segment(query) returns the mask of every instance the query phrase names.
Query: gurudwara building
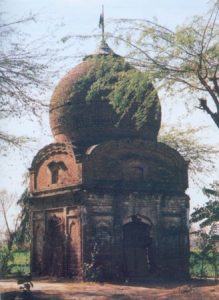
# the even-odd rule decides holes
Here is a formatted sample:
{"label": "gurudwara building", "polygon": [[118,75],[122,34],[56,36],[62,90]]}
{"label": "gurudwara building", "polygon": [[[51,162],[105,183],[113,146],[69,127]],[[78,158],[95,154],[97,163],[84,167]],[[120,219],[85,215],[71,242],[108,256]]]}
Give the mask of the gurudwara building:
{"label": "gurudwara building", "polygon": [[[139,96],[144,104],[142,112],[146,117],[142,126],[136,126],[134,117],[140,102],[134,101],[126,111],[122,113],[110,101],[113,91],[107,86],[110,81],[111,86],[118,85],[118,78],[122,78],[128,89],[131,84],[125,74],[131,70],[140,77],[141,72],[133,68],[119,56],[114,53],[103,40],[96,54],[87,57],[67,74],[58,84],[52,96],[50,106],[50,124],[54,139],[54,143],[47,145],[37,153],[32,162],[30,170],[30,201],[32,216],[32,234],[31,267],[33,274],[39,276],[51,276],[77,278],[83,279],[92,272],[104,280],[134,280],[158,277],[181,278],[188,277],[188,262],[189,248],[188,223],[189,197],[184,193],[188,186],[187,173],[188,164],[178,152],[166,145],[157,141],[161,118],[160,102],[152,84],[147,85],[147,90],[154,93],[147,106],[147,92]],[[122,95],[118,99],[118,104],[123,102]],[[110,78],[112,69],[116,76]],[[121,74],[121,64],[125,64]],[[92,90],[94,95],[88,100]],[[109,73],[109,80],[105,80]]]}

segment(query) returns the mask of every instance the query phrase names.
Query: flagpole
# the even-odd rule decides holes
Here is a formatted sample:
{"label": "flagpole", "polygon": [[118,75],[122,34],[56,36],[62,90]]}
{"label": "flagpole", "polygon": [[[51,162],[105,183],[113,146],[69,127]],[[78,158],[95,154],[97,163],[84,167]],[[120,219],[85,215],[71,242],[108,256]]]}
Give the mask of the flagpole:
{"label": "flagpole", "polygon": [[102,5],[102,16],[103,20],[102,25],[102,41],[104,41],[105,40],[104,33],[105,35],[104,30],[104,5]]}
{"label": "flagpole", "polygon": [[104,5],[102,5],[102,11],[100,15],[99,22],[99,28],[101,28],[102,34],[101,42],[99,47],[96,53],[101,54],[114,54],[114,53],[109,47],[105,40],[105,30],[104,13]]}

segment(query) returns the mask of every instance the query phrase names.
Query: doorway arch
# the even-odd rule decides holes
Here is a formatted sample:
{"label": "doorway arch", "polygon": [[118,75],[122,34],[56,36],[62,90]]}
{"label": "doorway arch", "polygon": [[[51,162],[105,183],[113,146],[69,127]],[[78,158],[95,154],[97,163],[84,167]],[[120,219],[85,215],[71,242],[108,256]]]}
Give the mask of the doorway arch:
{"label": "doorway arch", "polygon": [[63,218],[60,217],[55,214],[54,214],[48,219],[47,224],[46,246],[45,249],[45,269],[44,274],[46,275],[60,277],[64,275],[64,243],[65,239],[64,232],[64,222]]}
{"label": "doorway arch", "polygon": [[146,277],[150,274],[152,265],[152,246],[151,229],[151,225],[143,222],[138,216],[135,215],[131,217],[131,221],[123,225],[123,243],[124,263],[124,267],[125,277],[129,279],[138,279]]}

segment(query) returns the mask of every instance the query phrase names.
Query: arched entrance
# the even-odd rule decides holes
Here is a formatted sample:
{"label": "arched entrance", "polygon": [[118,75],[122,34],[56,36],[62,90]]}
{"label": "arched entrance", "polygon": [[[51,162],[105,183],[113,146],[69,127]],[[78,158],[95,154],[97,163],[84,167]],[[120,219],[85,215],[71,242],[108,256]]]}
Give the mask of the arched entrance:
{"label": "arched entrance", "polygon": [[151,227],[150,225],[142,222],[141,219],[136,216],[132,216],[132,221],[128,223],[123,226],[123,236],[124,258],[124,265],[125,277],[129,279],[138,279],[148,276],[151,270],[152,260],[151,254],[152,240],[150,235]]}
{"label": "arched entrance", "polygon": [[57,217],[55,214],[53,216],[49,218],[47,225],[46,247],[45,264],[45,272],[44,270],[45,275],[56,276],[58,277],[63,276],[64,272],[64,268],[63,270],[64,264],[64,226],[62,218]]}

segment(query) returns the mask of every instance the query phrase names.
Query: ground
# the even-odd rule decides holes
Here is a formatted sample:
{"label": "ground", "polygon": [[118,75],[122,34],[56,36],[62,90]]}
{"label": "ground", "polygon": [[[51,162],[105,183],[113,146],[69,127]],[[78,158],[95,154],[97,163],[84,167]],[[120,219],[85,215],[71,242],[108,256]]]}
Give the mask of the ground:
{"label": "ground", "polygon": [[[204,280],[193,280],[188,283],[162,283],[128,284],[124,285],[120,284],[113,284],[103,283],[105,284],[77,282],[49,280],[43,279],[45,280],[34,280],[33,295],[33,299],[56,300],[82,300],[107,300],[105,299],[114,300],[132,300],[130,299],[138,300],[153,299],[165,300],[163,299],[191,300],[195,299],[202,300],[207,300],[219,299],[219,284],[216,284],[213,279],[208,281]],[[9,300],[14,299],[15,295],[17,294],[18,288],[16,280],[0,280],[0,300]]]}

